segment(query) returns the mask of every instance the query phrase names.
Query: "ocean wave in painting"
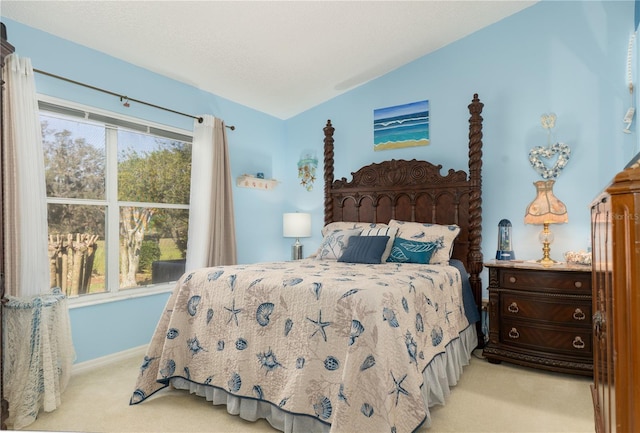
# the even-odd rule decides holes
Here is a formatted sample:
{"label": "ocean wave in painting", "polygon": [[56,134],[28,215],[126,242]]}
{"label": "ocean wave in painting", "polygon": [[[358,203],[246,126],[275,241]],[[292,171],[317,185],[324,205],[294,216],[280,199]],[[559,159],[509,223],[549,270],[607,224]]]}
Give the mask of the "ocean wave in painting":
{"label": "ocean wave in painting", "polygon": [[414,103],[374,110],[374,149],[376,150],[405,147],[420,146],[429,144],[429,114],[428,101],[421,101]]}

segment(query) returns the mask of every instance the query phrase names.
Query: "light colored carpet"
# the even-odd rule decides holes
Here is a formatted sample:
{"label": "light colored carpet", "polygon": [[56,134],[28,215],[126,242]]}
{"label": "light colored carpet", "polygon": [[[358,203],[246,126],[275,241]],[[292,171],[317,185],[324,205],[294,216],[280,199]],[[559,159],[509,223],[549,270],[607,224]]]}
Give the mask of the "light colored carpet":
{"label": "light colored carpet", "polygon": [[[520,367],[506,363],[495,365],[474,356],[457,386],[453,388],[446,405],[432,408],[432,427],[419,429],[418,433],[463,432],[519,433],[532,432],[545,432],[594,433],[594,425],[590,390],[591,378],[553,373]],[[215,406],[203,399],[180,391],[165,389],[149,400],[134,406],[128,405],[142,358],[141,354],[107,366],[74,375],[62,397],[62,406],[50,414],[42,412],[34,423],[27,427],[26,431],[101,432],[165,432],[272,433],[276,431],[264,420],[253,423],[228,414],[223,406]]]}

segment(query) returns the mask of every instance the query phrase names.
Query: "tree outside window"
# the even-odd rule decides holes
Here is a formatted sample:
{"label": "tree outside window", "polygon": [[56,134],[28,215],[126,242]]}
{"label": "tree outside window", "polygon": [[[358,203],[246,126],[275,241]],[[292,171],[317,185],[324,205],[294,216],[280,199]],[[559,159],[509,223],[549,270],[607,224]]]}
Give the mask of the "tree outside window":
{"label": "tree outside window", "polygon": [[[49,246],[51,285],[61,287],[69,297],[137,288],[177,279],[175,269],[183,269],[187,243],[191,158],[191,145],[189,141],[177,139],[170,134],[152,134],[146,131],[148,127],[141,125],[138,131],[105,122],[90,121],[41,111],[41,123],[43,139],[48,207]],[[171,266],[174,271],[169,273],[157,271],[164,265]]]}

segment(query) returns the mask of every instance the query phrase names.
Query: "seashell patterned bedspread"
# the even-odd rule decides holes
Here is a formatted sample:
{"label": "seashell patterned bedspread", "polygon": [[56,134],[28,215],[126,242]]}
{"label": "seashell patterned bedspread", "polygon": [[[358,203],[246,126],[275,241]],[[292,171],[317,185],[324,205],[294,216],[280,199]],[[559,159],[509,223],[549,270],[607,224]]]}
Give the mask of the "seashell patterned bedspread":
{"label": "seashell patterned bedspread", "polygon": [[168,302],[143,361],[130,404],[138,404],[168,385],[170,377],[182,377],[193,382],[220,388],[234,395],[267,401],[287,412],[308,415],[331,425],[331,432],[413,432],[430,414],[421,394],[422,373],[431,360],[469,325],[463,306],[460,272],[453,266],[387,263],[374,265],[342,263],[334,261],[305,259],[296,261],[206,268],[182,276]]}

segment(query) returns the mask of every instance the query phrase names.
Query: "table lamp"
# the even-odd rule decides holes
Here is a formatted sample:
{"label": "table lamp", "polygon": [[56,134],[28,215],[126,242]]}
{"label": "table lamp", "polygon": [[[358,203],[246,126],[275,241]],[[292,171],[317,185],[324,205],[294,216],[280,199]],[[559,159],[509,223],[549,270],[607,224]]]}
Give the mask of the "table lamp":
{"label": "table lamp", "polygon": [[293,213],[283,213],[283,237],[289,237],[296,238],[295,242],[292,246],[292,260],[303,259],[303,245],[300,243],[299,238],[304,237],[311,237],[311,215],[308,213],[300,213],[297,212]]}
{"label": "table lamp", "polygon": [[549,224],[562,223],[568,222],[568,215],[566,207],[553,193],[554,180],[547,180],[534,182],[537,194],[535,199],[528,205],[524,220],[525,224],[543,225],[543,229],[540,233],[538,238],[543,245],[543,257],[536,261],[544,266],[549,266],[557,262],[550,258],[550,245],[554,239],[553,233],[549,229]]}

